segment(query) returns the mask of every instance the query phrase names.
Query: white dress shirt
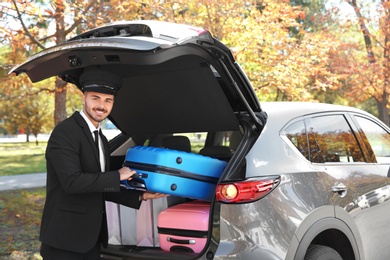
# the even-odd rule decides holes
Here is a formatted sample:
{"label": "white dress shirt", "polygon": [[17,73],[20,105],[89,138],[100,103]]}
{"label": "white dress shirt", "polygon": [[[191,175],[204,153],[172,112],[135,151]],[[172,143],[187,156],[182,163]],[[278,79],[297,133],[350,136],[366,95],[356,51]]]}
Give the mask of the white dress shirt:
{"label": "white dress shirt", "polygon": [[[102,141],[100,135],[98,135],[99,140],[98,145],[99,143],[99,159],[102,173],[103,172],[105,171],[105,158],[103,149],[102,145]],[[100,124],[97,129],[82,110],[80,113],[80,114],[85,120],[87,123],[91,133],[93,139],[95,139],[94,132],[96,130],[101,131]]]}

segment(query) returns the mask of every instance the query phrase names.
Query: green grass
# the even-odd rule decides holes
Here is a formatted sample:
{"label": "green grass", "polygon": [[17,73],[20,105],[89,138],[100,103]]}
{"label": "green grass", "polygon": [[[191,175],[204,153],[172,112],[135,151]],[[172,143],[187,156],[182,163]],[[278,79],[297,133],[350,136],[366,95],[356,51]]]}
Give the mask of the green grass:
{"label": "green grass", "polygon": [[0,172],[0,176],[5,176],[21,174],[46,172],[46,163],[44,154],[46,148],[47,142],[40,142],[38,146],[34,141],[29,143],[4,143],[0,144],[0,164],[2,169]]}
{"label": "green grass", "polygon": [[[39,239],[39,231],[41,218],[45,197],[45,188],[37,188],[33,189],[2,191],[1,190],[0,195],[0,259],[9,259],[10,254],[14,252],[22,253],[24,255],[33,255],[39,252],[39,248],[40,244]],[[28,258],[16,258],[19,259],[36,259],[30,257]]]}
{"label": "green grass", "polygon": [[[22,174],[46,172],[45,150],[48,142],[41,142],[37,145],[33,142],[27,143],[0,143],[0,164],[2,169],[0,172],[0,176],[6,176]],[[192,152],[197,153],[203,147],[203,143],[196,142],[192,142]]]}
{"label": "green grass", "polygon": [[[41,259],[39,255],[39,229],[45,196],[45,188],[35,188],[33,189],[0,191],[0,260],[7,259]],[[37,146],[34,141],[29,143],[0,143],[0,164],[2,169],[0,176],[44,172],[46,172],[45,150],[48,142],[41,142]],[[197,142],[192,142],[192,152],[197,152],[203,147],[203,143]],[[16,258],[10,257],[16,254]]]}

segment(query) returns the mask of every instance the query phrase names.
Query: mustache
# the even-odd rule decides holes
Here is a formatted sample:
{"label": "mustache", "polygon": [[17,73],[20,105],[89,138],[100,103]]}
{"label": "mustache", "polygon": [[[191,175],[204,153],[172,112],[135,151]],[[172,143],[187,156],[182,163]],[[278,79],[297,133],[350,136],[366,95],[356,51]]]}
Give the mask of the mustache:
{"label": "mustache", "polygon": [[107,110],[103,108],[94,108],[93,110],[101,112],[107,112]]}

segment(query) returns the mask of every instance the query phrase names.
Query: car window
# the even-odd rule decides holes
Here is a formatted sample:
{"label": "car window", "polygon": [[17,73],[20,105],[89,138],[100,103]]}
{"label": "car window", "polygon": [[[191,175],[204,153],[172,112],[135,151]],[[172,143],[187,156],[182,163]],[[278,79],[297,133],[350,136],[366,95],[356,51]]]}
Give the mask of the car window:
{"label": "car window", "polygon": [[311,120],[310,130],[308,130],[310,161],[316,163],[339,162],[347,163],[358,162],[364,162],[364,157],[353,132],[343,115],[326,115],[328,116],[313,117]]}
{"label": "car window", "polygon": [[147,136],[141,136],[137,137],[133,136],[133,140],[139,145],[158,147],[162,147],[170,149],[194,153],[226,161],[230,160],[235,150],[230,145],[235,147],[235,142],[239,142],[242,137],[242,135],[233,138],[233,131],[228,131],[220,132],[198,132],[184,133],[162,134]]}
{"label": "car window", "polygon": [[110,121],[111,120],[105,119],[102,123],[101,125],[103,134],[105,135],[108,140],[109,141],[113,139],[122,132]]}
{"label": "car window", "polygon": [[365,118],[359,116],[355,116],[355,117],[363,131],[373,151],[375,156],[378,163],[390,163],[390,137],[389,133],[376,123],[372,121]]}
{"label": "car window", "polygon": [[[162,134],[152,135],[145,138],[138,144],[141,145],[146,146],[163,147],[179,150],[185,150],[190,151],[194,153],[197,153],[204,147],[207,134],[206,132],[194,132],[192,133],[184,133]],[[190,149],[186,148],[183,147],[190,146]],[[177,139],[171,137],[173,137],[180,137]]]}
{"label": "car window", "polygon": [[198,153],[200,149],[204,147],[204,145],[207,134],[206,132],[195,132],[193,133],[187,133],[181,134],[183,133],[178,134],[174,134],[174,136],[178,136],[176,135],[183,136],[187,136],[190,141],[191,147],[191,151],[194,153]]}
{"label": "car window", "polygon": [[294,123],[285,129],[285,133],[287,137],[294,145],[307,160],[309,160],[309,154],[307,138],[305,126],[303,121],[299,121]]}

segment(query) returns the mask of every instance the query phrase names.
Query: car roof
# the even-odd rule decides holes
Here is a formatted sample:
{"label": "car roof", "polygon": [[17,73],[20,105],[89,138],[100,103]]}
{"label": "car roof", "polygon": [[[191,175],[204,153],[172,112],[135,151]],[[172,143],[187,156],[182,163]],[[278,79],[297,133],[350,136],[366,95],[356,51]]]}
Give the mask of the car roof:
{"label": "car roof", "polygon": [[183,24],[177,24],[168,22],[151,20],[144,20],[140,21],[134,20],[136,21],[120,21],[107,24],[78,35],[68,40],[68,42],[87,38],[97,38],[115,36],[125,37],[132,36],[133,39],[147,37],[149,37],[151,42],[155,42],[160,45],[170,45],[179,44],[193,40],[195,41],[199,39],[213,43],[213,37],[207,30],[189,25]]}
{"label": "car roof", "polygon": [[345,111],[361,113],[368,113],[360,109],[349,106],[325,103],[313,102],[301,102],[291,101],[292,102],[285,101],[287,102],[280,101],[282,102],[262,102],[262,107],[272,111],[271,113],[274,114],[287,113],[291,113],[292,115],[297,114],[310,114],[329,111],[330,112],[341,111]]}

